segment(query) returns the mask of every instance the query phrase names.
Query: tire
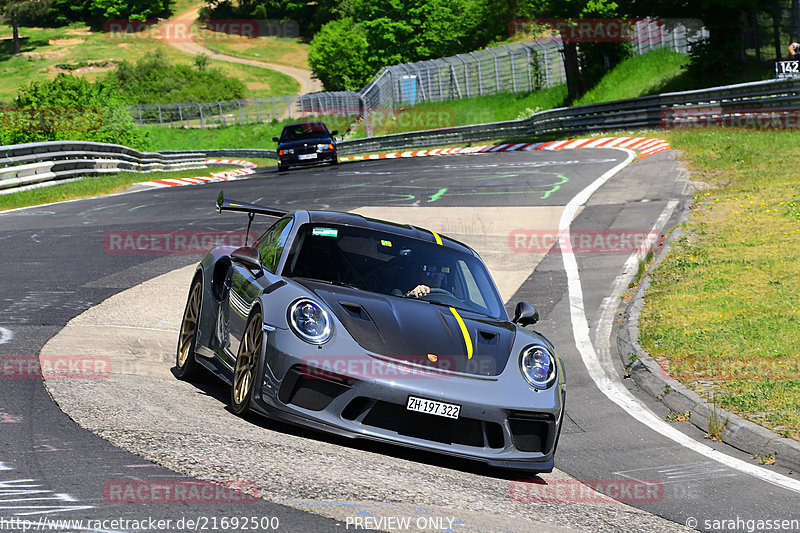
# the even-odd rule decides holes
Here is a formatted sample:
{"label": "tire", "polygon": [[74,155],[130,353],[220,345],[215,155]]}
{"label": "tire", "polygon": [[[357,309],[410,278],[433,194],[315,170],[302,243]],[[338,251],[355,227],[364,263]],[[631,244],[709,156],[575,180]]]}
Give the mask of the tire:
{"label": "tire", "polygon": [[289,167],[290,166],[286,165],[278,164],[278,172],[281,172],[286,171]]}
{"label": "tire", "polygon": [[335,166],[339,164],[338,158],[335,157],[331,162],[330,164],[333,166]]}
{"label": "tire", "polygon": [[230,403],[232,411],[242,417],[248,413],[253,395],[256,371],[261,353],[263,338],[263,328],[261,311],[256,311],[248,321],[240,345],[234,370]]}
{"label": "tire", "polygon": [[196,350],[198,328],[202,299],[202,285],[201,278],[197,277],[192,283],[182,321],[179,336],[176,357],[176,374],[179,379],[189,381],[197,378],[202,370],[202,366],[197,362],[195,354]]}

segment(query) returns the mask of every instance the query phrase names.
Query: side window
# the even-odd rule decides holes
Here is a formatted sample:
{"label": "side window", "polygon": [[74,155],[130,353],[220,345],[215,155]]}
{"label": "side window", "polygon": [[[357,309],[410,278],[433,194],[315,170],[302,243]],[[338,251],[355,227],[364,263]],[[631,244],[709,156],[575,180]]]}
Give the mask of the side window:
{"label": "side window", "polygon": [[486,304],[475,279],[467,264],[463,261],[458,261],[458,267],[463,276],[466,285],[467,295],[467,300],[485,309],[486,308]]}
{"label": "side window", "polygon": [[274,273],[276,269],[277,263],[289,237],[293,224],[293,219],[289,217],[281,219],[277,222],[259,238],[257,245],[260,253],[263,266],[269,271]]}

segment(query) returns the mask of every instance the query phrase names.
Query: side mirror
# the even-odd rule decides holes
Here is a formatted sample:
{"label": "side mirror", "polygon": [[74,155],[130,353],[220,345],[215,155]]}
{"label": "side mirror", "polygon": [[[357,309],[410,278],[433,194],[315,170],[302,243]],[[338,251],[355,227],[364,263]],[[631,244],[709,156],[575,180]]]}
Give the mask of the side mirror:
{"label": "side mirror", "polygon": [[279,138],[277,137],[273,137],[272,140],[274,142],[279,142]]}
{"label": "side mirror", "polygon": [[537,323],[539,319],[539,314],[533,306],[525,302],[519,302],[516,306],[514,316],[512,322],[523,327]]}
{"label": "side mirror", "polygon": [[246,246],[235,249],[230,255],[231,260],[253,271],[257,278],[263,274],[263,268],[261,263],[260,252],[256,247]]}
{"label": "side mirror", "polygon": [[331,136],[335,136],[338,135],[339,131],[338,130],[334,130],[330,132]]}

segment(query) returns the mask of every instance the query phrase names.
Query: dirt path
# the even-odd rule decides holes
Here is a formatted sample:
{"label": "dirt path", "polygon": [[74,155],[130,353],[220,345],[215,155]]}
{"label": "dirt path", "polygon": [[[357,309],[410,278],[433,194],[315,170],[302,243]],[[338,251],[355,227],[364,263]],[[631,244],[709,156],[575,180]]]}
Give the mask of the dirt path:
{"label": "dirt path", "polygon": [[[191,40],[191,33],[187,31],[188,39],[184,40],[167,40],[168,44],[185,53],[195,55],[203,53],[213,59],[270,69],[287,75],[297,80],[300,85],[300,94],[322,91],[323,87],[320,81],[312,78],[311,72],[307,70],[268,62],[239,58],[214,52]],[[197,19],[199,9],[204,4],[200,3],[172,17],[167,22],[173,24],[180,22],[189,26]]]}

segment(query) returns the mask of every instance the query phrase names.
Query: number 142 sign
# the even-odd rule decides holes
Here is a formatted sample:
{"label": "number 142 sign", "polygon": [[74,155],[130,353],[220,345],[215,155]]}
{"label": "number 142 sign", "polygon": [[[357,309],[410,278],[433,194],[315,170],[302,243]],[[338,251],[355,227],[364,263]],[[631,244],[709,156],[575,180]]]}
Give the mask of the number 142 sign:
{"label": "number 142 sign", "polygon": [[800,61],[796,60],[791,60],[789,61],[776,61],[776,78],[800,77]]}

